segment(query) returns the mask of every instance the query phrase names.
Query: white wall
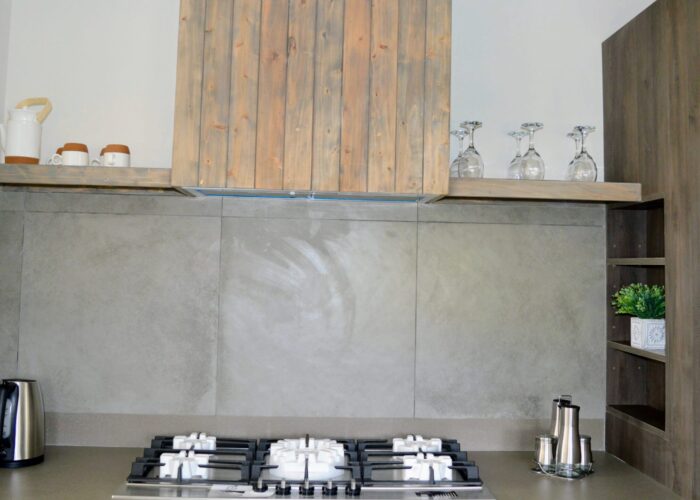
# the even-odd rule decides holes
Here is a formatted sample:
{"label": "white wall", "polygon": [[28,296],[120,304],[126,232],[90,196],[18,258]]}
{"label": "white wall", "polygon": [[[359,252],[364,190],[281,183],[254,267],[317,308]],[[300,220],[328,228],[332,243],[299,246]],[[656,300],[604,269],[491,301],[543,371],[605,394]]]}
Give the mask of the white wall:
{"label": "white wall", "polygon": [[[546,179],[563,179],[573,152],[573,144],[565,136],[575,124],[592,124],[599,128],[590,138],[589,150],[600,167],[599,181],[603,173],[603,151],[602,42],[650,4],[653,0],[453,0],[452,93],[451,126],[456,127],[462,120],[479,120],[485,124],[476,134],[476,145],[485,160],[485,177],[505,177],[506,169],[515,152],[514,140],[505,135],[525,121],[541,121],[546,127],[536,134],[536,147],[546,162]],[[457,154],[457,143],[453,138],[451,158]]]}
{"label": "white wall", "polygon": [[60,145],[68,141],[86,143],[94,156],[106,143],[123,143],[131,146],[133,166],[170,167],[171,161],[179,0],[16,0],[12,3],[7,88],[4,101],[8,108],[25,97],[49,96],[55,109],[44,124],[42,155],[43,161]]}
{"label": "white wall", "polygon": [[11,10],[11,0],[0,0],[0,122],[5,122],[5,112],[4,99],[7,76],[7,61],[9,45],[10,16]]}

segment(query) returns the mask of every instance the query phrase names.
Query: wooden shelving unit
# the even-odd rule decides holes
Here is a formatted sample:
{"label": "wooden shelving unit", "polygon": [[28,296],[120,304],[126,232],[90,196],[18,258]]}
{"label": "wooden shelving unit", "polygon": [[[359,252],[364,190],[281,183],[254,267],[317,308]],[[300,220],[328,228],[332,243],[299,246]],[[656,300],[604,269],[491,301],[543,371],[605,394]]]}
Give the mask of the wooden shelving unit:
{"label": "wooden shelving unit", "polygon": [[448,198],[494,199],[511,200],[524,200],[598,202],[642,202],[641,185],[637,183],[596,182],[540,181],[532,181],[501,179],[450,179]]}
{"label": "wooden shelving unit", "polygon": [[0,164],[0,184],[32,186],[57,186],[111,188],[158,189],[172,189],[171,178],[171,168],[128,168],[64,166],[44,165],[28,165]]}
{"label": "wooden shelving unit", "polygon": [[[607,336],[608,355],[607,400],[609,417],[616,419],[615,425],[622,433],[654,431],[663,433],[666,427],[666,353],[633,348],[630,344],[630,320],[628,316],[619,316],[608,306]],[[608,296],[612,295],[622,287],[632,283],[642,283],[664,285],[666,281],[665,256],[664,199],[656,197],[652,200],[646,199],[637,204],[617,204],[608,206],[607,220],[608,268]],[[622,454],[626,451],[612,450]]]}

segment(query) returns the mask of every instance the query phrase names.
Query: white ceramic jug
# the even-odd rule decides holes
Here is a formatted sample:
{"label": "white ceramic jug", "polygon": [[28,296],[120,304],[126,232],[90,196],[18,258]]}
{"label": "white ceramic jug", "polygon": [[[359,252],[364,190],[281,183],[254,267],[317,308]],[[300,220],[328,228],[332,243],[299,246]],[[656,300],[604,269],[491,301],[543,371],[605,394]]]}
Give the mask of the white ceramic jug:
{"label": "white ceramic jug", "polygon": [[[0,124],[0,146],[5,154],[5,163],[15,163],[34,164],[39,163],[41,151],[41,125],[52,110],[52,105],[48,98],[39,97],[25,99],[16,104],[16,108],[9,112],[9,119],[6,127]],[[29,108],[35,106],[44,106],[40,111],[34,111]]]}

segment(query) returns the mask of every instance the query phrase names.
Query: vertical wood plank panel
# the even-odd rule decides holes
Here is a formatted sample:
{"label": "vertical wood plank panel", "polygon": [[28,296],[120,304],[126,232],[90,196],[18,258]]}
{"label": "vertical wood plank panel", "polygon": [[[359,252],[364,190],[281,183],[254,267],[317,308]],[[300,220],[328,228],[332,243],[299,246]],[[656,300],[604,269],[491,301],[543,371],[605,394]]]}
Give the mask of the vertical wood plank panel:
{"label": "vertical wood plank panel", "polygon": [[423,130],[424,76],[426,0],[401,0],[399,7],[399,32],[397,102],[396,161],[396,176],[395,191],[402,193],[417,193],[422,191],[423,165]]}
{"label": "vertical wood plank panel", "polygon": [[255,166],[258,84],[261,0],[235,0],[232,33],[232,64],[230,106],[229,116],[230,122],[227,179],[227,187],[250,188],[255,187]]}
{"label": "vertical wood plank panel", "polygon": [[316,39],[315,74],[314,83],[312,189],[319,191],[339,191],[341,110],[344,13],[344,0],[322,0],[318,3]]}
{"label": "vertical wood plank panel", "polygon": [[448,192],[449,182],[449,135],[450,77],[451,19],[451,0],[427,0],[426,32],[424,136],[423,192],[430,194],[444,194]]}
{"label": "vertical wood plank panel", "polygon": [[289,2],[279,0],[262,0],[260,54],[256,156],[255,187],[262,189],[281,189],[283,185],[283,175],[286,81],[288,14]]}
{"label": "vertical wood plank panel", "polygon": [[172,183],[176,186],[196,186],[198,177],[200,127],[204,37],[205,3],[200,0],[181,0],[178,43],[175,110],[173,140]]}
{"label": "vertical wood plank panel", "polygon": [[368,192],[394,192],[395,182],[397,99],[397,68],[399,7],[398,0],[372,0],[371,9],[371,60],[369,130],[368,175]]}
{"label": "vertical wood plank panel", "polygon": [[368,134],[369,109],[369,52],[371,15],[370,0],[354,0],[345,2],[343,54],[343,101],[341,135],[340,182],[340,190],[346,192],[365,192],[367,187]]}
{"label": "vertical wood plank panel", "polygon": [[221,187],[226,185],[226,172],[228,145],[231,48],[231,37],[233,2],[229,0],[207,0],[205,28],[202,115],[200,147],[199,186]]}
{"label": "vertical wood plank panel", "polygon": [[284,144],[284,169],[283,173],[285,189],[311,189],[313,114],[314,66],[314,54],[316,23],[316,0],[291,0],[289,10],[289,22],[286,101]]}

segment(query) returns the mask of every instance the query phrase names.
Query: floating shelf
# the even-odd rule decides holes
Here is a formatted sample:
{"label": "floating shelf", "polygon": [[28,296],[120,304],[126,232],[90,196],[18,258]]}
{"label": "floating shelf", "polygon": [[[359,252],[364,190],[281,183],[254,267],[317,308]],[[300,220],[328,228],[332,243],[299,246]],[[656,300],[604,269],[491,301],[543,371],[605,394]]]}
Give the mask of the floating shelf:
{"label": "floating shelf", "polygon": [[665,258],[660,257],[658,258],[611,258],[607,259],[607,264],[614,266],[646,267],[661,267],[665,266]]}
{"label": "floating shelf", "polygon": [[32,165],[0,164],[0,184],[44,186],[55,186],[125,188],[158,189],[172,189],[170,177],[172,169],[166,168],[121,168],[115,167]]}
{"label": "floating shelf", "polygon": [[608,341],[608,347],[624,352],[641,357],[663,363],[666,362],[665,350],[646,350],[633,347],[626,341]]}
{"label": "floating shelf", "polygon": [[595,202],[642,202],[641,185],[637,183],[577,182],[561,181],[533,181],[502,179],[450,179],[448,198],[510,199],[533,200],[570,201]]}
{"label": "floating shelf", "polygon": [[643,195],[641,201],[629,203],[630,202],[610,204],[609,208],[615,210],[649,210],[663,208],[665,195],[662,193],[656,193],[652,194]]}
{"label": "floating shelf", "polygon": [[616,416],[628,422],[651,431],[658,435],[665,436],[665,412],[647,405],[607,405],[607,411]]}

